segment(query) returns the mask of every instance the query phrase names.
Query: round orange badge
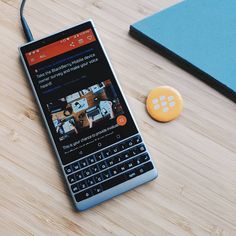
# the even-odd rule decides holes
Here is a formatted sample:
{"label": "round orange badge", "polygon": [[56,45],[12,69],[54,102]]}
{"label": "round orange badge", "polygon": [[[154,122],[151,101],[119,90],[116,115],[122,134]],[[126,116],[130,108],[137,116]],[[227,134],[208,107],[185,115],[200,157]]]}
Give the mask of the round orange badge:
{"label": "round orange badge", "polygon": [[125,126],[127,122],[127,120],[126,116],[122,115],[119,115],[116,120],[118,125],[121,126]]}
{"label": "round orange badge", "polygon": [[167,86],[161,86],[152,90],[149,94],[147,98],[146,103],[147,110],[151,117],[156,120],[162,122],[167,122],[172,120],[178,117],[180,114],[183,108],[183,101],[182,97],[179,92],[175,89],[171,87]]}

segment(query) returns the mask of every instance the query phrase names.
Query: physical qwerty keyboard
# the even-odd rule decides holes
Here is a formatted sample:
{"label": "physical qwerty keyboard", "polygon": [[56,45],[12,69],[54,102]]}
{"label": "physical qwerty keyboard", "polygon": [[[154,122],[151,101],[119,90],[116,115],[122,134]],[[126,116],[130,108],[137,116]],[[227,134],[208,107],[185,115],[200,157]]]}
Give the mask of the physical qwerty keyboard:
{"label": "physical qwerty keyboard", "polygon": [[154,168],[152,163],[140,136],[138,135],[127,140],[121,142],[101,151],[79,160],[69,165],[64,168],[67,175],[68,181],[70,184],[71,189],[75,196],[76,201],[79,202],[100,193],[113,187],[145,173],[149,171]]}

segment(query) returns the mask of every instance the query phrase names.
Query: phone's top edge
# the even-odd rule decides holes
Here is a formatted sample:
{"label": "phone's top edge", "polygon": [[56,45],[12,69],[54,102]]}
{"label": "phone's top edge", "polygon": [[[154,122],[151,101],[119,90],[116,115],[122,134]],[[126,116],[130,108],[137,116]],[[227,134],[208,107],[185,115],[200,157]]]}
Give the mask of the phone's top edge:
{"label": "phone's top edge", "polygon": [[90,22],[95,29],[95,25],[92,19],[88,19],[88,20],[82,22],[78,24],[71,25],[67,27],[63,28],[62,29],[44,37],[34,40],[30,42],[28,42],[24,44],[19,46],[18,49],[21,54],[21,48],[34,43],[44,39],[50,37],[59,33],[63,31],[65,31],[75,27],[83,24],[88,23]]}

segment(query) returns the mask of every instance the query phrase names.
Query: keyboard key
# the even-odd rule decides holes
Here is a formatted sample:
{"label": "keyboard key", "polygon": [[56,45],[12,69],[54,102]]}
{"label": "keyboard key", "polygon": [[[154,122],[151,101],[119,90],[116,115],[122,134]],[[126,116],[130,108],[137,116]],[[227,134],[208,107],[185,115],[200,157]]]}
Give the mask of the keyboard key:
{"label": "keyboard key", "polygon": [[73,174],[69,176],[68,177],[69,184],[70,182],[71,184],[75,182],[76,180],[74,174]]}
{"label": "keyboard key", "polygon": [[92,173],[91,174],[97,173],[99,170],[98,165],[96,164],[90,167]]}
{"label": "keyboard key", "polygon": [[122,159],[120,155],[116,155],[113,159],[115,164],[116,164],[122,161]]}
{"label": "keyboard key", "polygon": [[98,162],[98,166],[100,170],[103,170],[107,168],[105,167],[107,167],[105,162],[103,161],[99,163]]}
{"label": "keyboard key", "polygon": [[133,160],[130,161],[126,163],[126,164],[128,168],[129,169],[133,168],[135,166]]}
{"label": "keyboard key", "polygon": [[133,140],[132,139],[128,140],[125,144],[127,149],[128,148],[129,148],[133,146],[134,144]]}
{"label": "keyboard key", "polygon": [[105,158],[106,158],[112,155],[112,152],[108,149],[104,151],[103,150],[103,154]]}
{"label": "keyboard key", "polygon": [[113,166],[115,164],[114,157],[111,158],[106,161],[106,162],[108,165],[109,166]]}
{"label": "keyboard key", "polygon": [[102,186],[100,185],[95,186],[97,187],[92,188],[92,191],[94,195],[97,194],[101,193],[102,191]]}
{"label": "keyboard key", "polygon": [[144,154],[146,155],[142,155],[142,159],[144,163],[145,162],[149,160],[150,160],[150,158],[148,154]]}
{"label": "keyboard key", "polygon": [[120,172],[120,173],[125,171],[127,169],[125,163],[122,164],[117,167],[119,172]]}
{"label": "keyboard key", "polygon": [[122,143],[118,145],[118,149],[121,151],[125,150],[126,148],[125,144],[123,143]]}
{"label": "keyboard key", "polygon": [[110,148],[111,154],[115,154],[119,152],[118,146],[113,146],[115,147]]}
{"label": "keyboard key", "polygon": [[89,167],[85,169],[82,171],[84,177],[87,177],[91,175],[91,171]]}
{"label": "keyboard key", "polygon": [[101,152],[97,153],[95,155],[96,160],[99,161],[103,159],[103,156]]}
{"label": "keyboard key", "polygon": [[75,193],[79,191],[79,188],[77,184],[75,184],[71,186],[71,189],[73,193]]}
{"label": "keyboard key", "polygon": [[113,187],[122,183],[126,181],[126,179],[124,175],[122,174],[118,176],[117,176],[102,183],[101,184],[103,191],[104,191]]}
{"label": "keyboard key", "polygon": [[153,169],[154,169],[154,167],[152,163],[150,162],[146,163],[143,165],[143,167],[145,172],[149,171]]}
{"label": "keyboard key", "polygon": [[91,177],[86,180],[87,186],[91,186],[95,184],[95,179],[94,181],[93,177]]}
{"label": "keyboard key", "polygon": [[87,166],[88,165],[86,159],[82,159],[84,160],[80,160],[79,163],[81,168],[83,168]]}
{"label": "keyboard key", "polygon": [[89,188],[88,190],[86,190],[75,195],[76,201],[79,202],[88,198],[92,196],[92,192]]}
{"label": "keyboard key", "polygon": [[86,188],[87,186],[85,181],[82,181],[78,183],[78,186],[80,190],[82,190]]}
{"label": "keyboard key", "polygon": [[102,181],[103,180],[100,174],[96,175],[94,177],[96,183],[98,183]]}
{"label": "keyboard key", "polygon": [[139,167],[136,169],[137,176],[138,175],[140,175],[144,173],[145,172],[145,168],[144,170],[143,166]]}
{"label": "keyboard key", "polygon": [[110,178],[111,176],[109,172],[110,171],[105,171],[101,173],[102,176],[104,180]]}
{"label": "keyboard key", "polygon": [[71,166],[68,166],[64,168],[66,174],[71,174],[73,171]]}
{"label": "keyboard key", "polygon": [[142,144],[138,146],[137,149],[139,153],[141,153],[145,151],[146,151],[146,149],[144,145]]}
{"label": "keyboard key", "polygon": [[79,164],[78,162],[74,163],[73,162],[72,167],[73,171],[78,171],[80,169]]}
{"label": "keyboard key", "polygon": [[88,157],[87,160],[90,165],[95,163],[96,161],[94,155],[92,155]]}
{"label": "keyboard key", "polygon": [[142,142],[142,140],[140,136],[137,136],[133,138],[134,143],[137,144]]}
{"label": "keyboard key", "polygon": [[110,170],[112,176],[114,176],[118,174],[119,172],[117,168],[118,167],[115,167]]}
{"label": "keyboard key", "polygon": [[129,159],[131,157],[130,152],[125,152],[123,155],[124,159]]}
{"label": "keyboard key", "polygon": [[125,175],[127,179],[128,180],[133,178],[137,176],[138,175],[135,169],[130,171],[126,173],[125,174]]}
{"label": "keyboard key", "polygon": [[139,152],[139,151],[136,147],[134,148],[129,151],[129,155],[131,156],[135,156],[140,153]]}
{"label": "keyboard key", "polygon": [[134,162],[135,160],[135,165],[141,165],[139,164],[143,163],[143,159],[142,156],[138,156],[137,158],[135,158]]}
{"label": "keyboard key", "polygon": [[83,175],[81,171],[74,174],[74,175],[77,181],[81,180],[82,178],[83,180]]}

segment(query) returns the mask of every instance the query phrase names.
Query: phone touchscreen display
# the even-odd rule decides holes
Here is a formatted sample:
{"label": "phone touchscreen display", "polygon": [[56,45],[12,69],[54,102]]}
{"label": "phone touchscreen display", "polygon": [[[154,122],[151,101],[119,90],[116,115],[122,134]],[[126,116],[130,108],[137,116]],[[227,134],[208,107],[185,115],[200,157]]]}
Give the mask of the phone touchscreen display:
{"label": "phone touchscreen display", "polygon": [[27,45],[21,48],[21,51],[36,94],[45,117],[51,134],[63,164],[69,163],[84,156],[92,153],[130,136],[138,132],[118,85],[115,77],[107,59],[91,22],[88,22],[41,40]]}

